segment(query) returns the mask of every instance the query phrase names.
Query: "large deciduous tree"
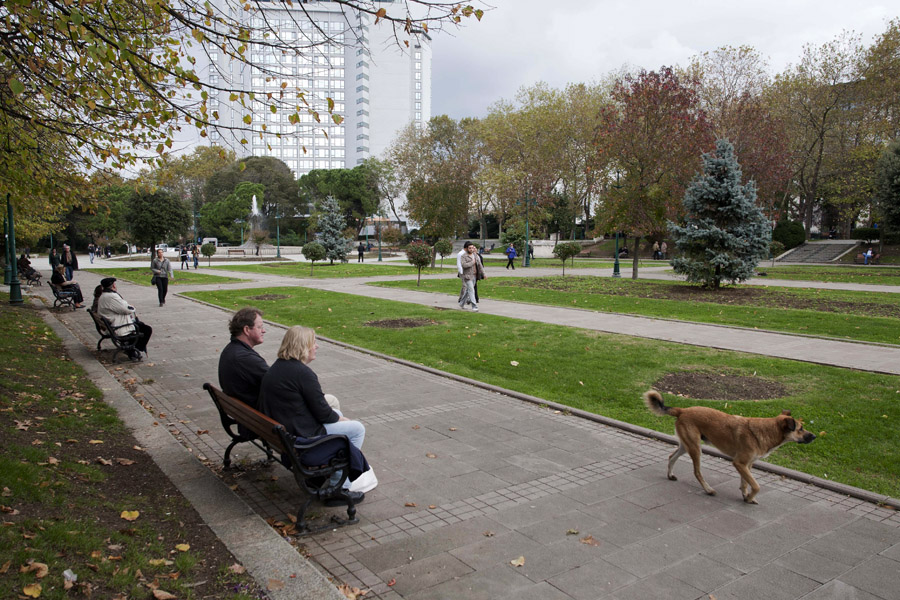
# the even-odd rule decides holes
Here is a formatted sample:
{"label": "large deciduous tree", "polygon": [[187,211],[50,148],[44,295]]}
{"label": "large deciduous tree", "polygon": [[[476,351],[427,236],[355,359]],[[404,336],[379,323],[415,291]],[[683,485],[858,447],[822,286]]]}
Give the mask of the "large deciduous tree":
{"label": "large deciduous tree", "polygon": [[670,221],[667,228],[675,243],[678,255],[672,262],[675,272],[686,276],[688,281],[701,283],[707,287],[718,289],[722,281],[738,282],[752,278],[758,261],[767,256],[771,233],[767,218],[756,203],[755,185],[752,181],[742,186],[742,171],[729,141],[718,140],[715,152],[703,155],[703,172],[694,179],[686,191],[683,202],[685,215],[681,225]]}
{"label": "large deciduous tree", "polygon": [[700,106],[695,81],[682,81],[671,68],[665,67],[658,72],[641,71],[635,75],[627,75],[617,82],[613,90],[614,110],[607,111],[605,144],[601,149],[608,152],[617,174],[617,182],[602,201],[599,214],[608,229],[628,231],[636,237],[632,278],[638,277],[638,249],[641,237],[664,231],[667,221],[677,219],[681,212],[680,198],[697,165],[697,157],[713,143],[710,125]]}
{"label": "large deciduous tree", "polygon": [[430,119],[426,127],[421,130],[412,125],[404,129],[390,150],[391,160],[400,179],[407,189],[405,202],[403,207],[417,224],[422,235],[432,242],[443,237],[452,237],[466,230],[468,218],[469,201],[474,173],[477,168],[476,156],[471,145],[466,142],[466,124],[442,115]]}
{"label": "large deciduous tree", "polygon": [[[300,113],[311,113],[316,121],[335,107],[332,99],[320,107],[307,100],[307,90],[288,81],[279,64],[260,63],[251,48],[265,46],[271,56],[294,56],[318,44],[339,43],[323,30],[299,39],[289,38],[260,15],[262,9],[284,8],[288,18],[304,5],[290,0],[209,1],[205,0],[109,0],[104,2],[59,0],[10,0],[3,3],[0,36],[0,188],[10,195],[26,227],[38,233],[59,226],[52,221],[89,193],[79,173],[106,166],[117,169],[167,152],[183,128],[192,128],[204,136],[209,129],[234,132],[241,142],[265,130],[261,112],[284,112],[292,125],[300,122]],[[392,28],[398,43],[408,46],[410,41],[446,26],[456,26],[469,16],[481,20],[482,8],[437,0],[406,0],[390,4],[375,0],[334,0],[350,22],[373,22]],[[243,78],[211,78],[218,68],[234,72],[252,69],[281,83],[278,93],[254,94]],[[212,98],[226,97],[244,114],[235,126],[218,121]]]}
{"label": "large deciduous tree", "polygon": [[349,169],[315,169],[300,177],[298,181],[300,193],[313,203],[320,203],[329,196],[336,198],[343,213],[347,225],[354,228],[359,235],[365,219],[378,211],[380,195],[376,185],[375,176],[365,164]]}
{"label": "large deciduous tree", "polygon": [[273,217],[277,214],[292,214],[298,203],[298,192],[292,171],[284,162],[276,158],[251,156],[230,164],[214,173],[208,180],[205,189],[205,201],[210,202],[222,200],[234,192],[239,183],[246,182],[263,185],[265,190],[265,202],[261,202],[259,206],[260,212],[267,217]]}
{"label": "large deciduous tree", "polygon": [[770,111],[765,98],[765,93],[769,86],[768,65],[755,49],[747,46],[734,47],[727,46],[698,55],[692,59],[685,75],[696,79],[699,84],[698,92],[702,108],[707,114],[715,137],[730,140],[740,160],[745,179],[756,181],[758,201],[773,220],[777,219],[777,208],[782,204],[791,182],[791,157],[785,122]]}
{"label": "large deciduous tree", "polygon": [[210,237],[214,237],[233,242],[241,239],[242,226],[248,222],[252,207],[252,197],[256,195],[258,204],[262,204],[265,199],[265,185],[247,182],[239,182],[233,192],[223,199],[206,203],[200,210],[200,228]]}
{"label": "large deciduous tree", "polygon": [[137,189],[126,202],[126,225],[132,241],[137,245],[142,246],[154,247],[157,243],[166,241],[171,238],[181,236],[188,227],[190,220],[188,208],[183,201],[162,190],[152,192],[142,189]]}
{"label": "large deciduous tree", "polygon": [[860,95],[864,88],[859,83],[864,76],[863,49],[857,36],[847,33],[820,46],[805,45],[801,61],[777,77],[769,95],[769,101],[774,112],[788,127],[796,201],[791,212],[803,223],[808,235],[814,223],[814,217],[823,197],[823,185],[832,174],[847,149],[865,140],[865,136],[852,135],[848,130],[858,127],[866,120],[864,99]]}
{"label": "large deciduous tree", "polygon": [[878,159],[875,170],[875,207],[885,229],[895,235],[900,231],[900,138],[889,145]]}

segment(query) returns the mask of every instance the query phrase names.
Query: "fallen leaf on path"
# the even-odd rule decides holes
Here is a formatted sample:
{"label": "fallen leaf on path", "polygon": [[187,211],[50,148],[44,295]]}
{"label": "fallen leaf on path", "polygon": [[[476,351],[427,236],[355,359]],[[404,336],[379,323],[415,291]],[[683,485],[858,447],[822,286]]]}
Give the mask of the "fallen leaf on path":
{"label": "fallen leaf on path", "polygon": [[404,506],[407,507],[415,507],[418,505],[414,502],[406,502]]}
{"label": "fallen leaf on path", "polygon": [[238,563],[234,563],[228,568],[230,572],[234,573],[235,574],[242,574],[246,572],[246,568]]}
{"label": "fallen leaf on path", "polygon": [[449,431],[457,431],[457,428],[455,427],[451,427],[450,426]]}
{"label": "fallen leaf on path", "polygon": [[181,552],[186,552],[190,549],[190,545],[185,543],[183,543],[175,546],[176,549]]}
{"label": "fallen leaf on path", "polygon": [[1,567],[0,565],[0,574],[4,574],[8,572],[9,568],[11,565],[11,560],[7,560]]}
{"label": "fallen leaf on path", "polygon": [[94,445],[98,444],[102,444],[105,443],[101,440],[91,440],[90,439],[89,444],[94,444]]}
{"label": "fallen leaf on path", "polygon": [[107,466],[111,466],[113,463],[111,460],[105,459],[101,457],[97,457],[96,462],[103,465]]}
{"label": "fallen leaf on path", "polygon": [[151,559],[147,562],[152,566],[170,566],[174,562],[166,559]]}
{"label": "fallen leaf on path", "polygon": [[123,458],[117,458],[116,461],[119,465],[127,466],[135,464],[135,461],[129,459]]}
{"label": "fallen leaf on path", "polygon": [[578,535],[579,533],[580,532],[576,529],[568,529],[566,532],[567,535]]}
{"label": "fallen leaf on path", "polygon": [[431,452],[427,453],[426,452],[426,457],[433,459],[438,457],[433,453],[429,453]]}
{"label": "fallen leaf on path", "polygon": [[592,535],[587,535],[587,536],[578,540],[583,544],[584,544],[596,547],[600,545],[598,541],[594,539]]}
{"label": "fallen leaf on path", "polygon": [[394,577],[387,582],[387,586],[392,587],[396,584],[396,580]]}
{"label": "fallen leaf on path", "polygon": [[137,519],[140,515],[139,511],[122,511],[120,517],[125,520],[129,521],[133,521]]}
{"label": "fallen leaf on path", "polygon": [[483,532],[483,536],[488,537],[492,537],[496,534],[492,531],[488,530]]}
{"label": "fallen leaf on path", "polygon": [[7,487],[3,487],[2,492],[0,492],[0,496],[7,497],[11,496],[12,494],[11,490]]}
{"label": "fallen leaf on path", "polygon": [[285,585],[283,581],[275,579],[268,579],[267,586],[268,591],[278,591],[284,589]]}
{"label": "fallen leaf on path", "polygon": [[346,584],[342,584],[338,586],[338,590],[349,600],[357,600],[363,597],[368,594],[368,590],[363,590],[359,588],[350,586]]}
{"label": "fallen leaf on path", "polygon": [[155,600],[177,600],[176,596],[170,593],[160,589],[154,589],[152,595]]}
{"label": "fallen leaf on path", "polygon": [[523,566],[525,563],[525,558],[524,556],[520,556],[519,558],[509,561],[512,566],[519,567]]}
{"label": "fallen leaf on path", "polygon": [[520,364],[516,361],[510,361],[510,364],[513,366],[517,366]]}
{"label": "fallen leaf on path", "polygon": [[42,585],[35,583],[26,585],[23,589],[23,592],[26,597],[37,598],[41,596],[42,590]]}

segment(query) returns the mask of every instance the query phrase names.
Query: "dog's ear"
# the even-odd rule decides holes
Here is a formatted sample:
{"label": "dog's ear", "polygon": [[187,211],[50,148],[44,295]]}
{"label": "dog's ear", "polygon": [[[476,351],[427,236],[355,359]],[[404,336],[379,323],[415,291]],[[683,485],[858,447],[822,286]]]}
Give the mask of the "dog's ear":
{"label": "dog's ear", "polygon": [[782,426],[785,431],[795,431],[797,428],[797,423],[795,419],[790,417],[782,420]]}
{"label": "dog's ear", "polygon": [[783,415],[789,416],[791,415],[791,411],[786,409],[785,409],[780,413]]}

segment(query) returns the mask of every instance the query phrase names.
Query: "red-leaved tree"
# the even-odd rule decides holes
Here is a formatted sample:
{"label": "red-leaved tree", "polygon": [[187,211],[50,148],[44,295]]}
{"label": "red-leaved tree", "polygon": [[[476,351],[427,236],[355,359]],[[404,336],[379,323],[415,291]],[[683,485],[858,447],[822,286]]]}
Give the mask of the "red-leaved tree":
{"label": "red-leaved tree", "polygon": [[670,67],[662,67],[659,72],[641,70],[637,75],[628,75],[617,81],[613,91],[614,106],[605,114],[606,133],[602,151],[606,152],[616,179],[600,205],[598,215],[606,230],[625,230],[636,237],[632,277],[636,279],[638,274],[638,250],[641,237],[665,231],[667,220],[677,220],[681,210],[683,193],[692,176],[700,169],[700,154],[711,149],[714,141],[709,121],[700,106],[695,81],[681,81]]}

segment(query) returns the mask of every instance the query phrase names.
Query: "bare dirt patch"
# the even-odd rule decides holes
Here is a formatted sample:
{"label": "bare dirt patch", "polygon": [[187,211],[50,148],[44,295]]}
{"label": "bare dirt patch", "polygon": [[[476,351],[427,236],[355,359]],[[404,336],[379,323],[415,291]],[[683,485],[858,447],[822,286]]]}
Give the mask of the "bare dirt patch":
{"label": "bare dirt patch", "polygon": [[759,377],[728,374],[721,374],[698,371],[685,371],[665,375],[653,385],[657,390],[689,398],[732,401],[749,401],[773,399],[786,395],[788,391],[786,387],[779,383]]}
{"label": "bare dirt patch", "polygon": [[366,322],[364,325],[374,327],[392,329],[415,328],[430,325],[437,324],[437,321],[425,318],[399,318],[397,319],[386,319]]}
{"label": "bare dirt patch", "polygon": [[248,297],[248,299],[254,300],[265,301],[271,301],[285,299],[289,298],[290,296],[278,294],[264,294],[260,295]]}

